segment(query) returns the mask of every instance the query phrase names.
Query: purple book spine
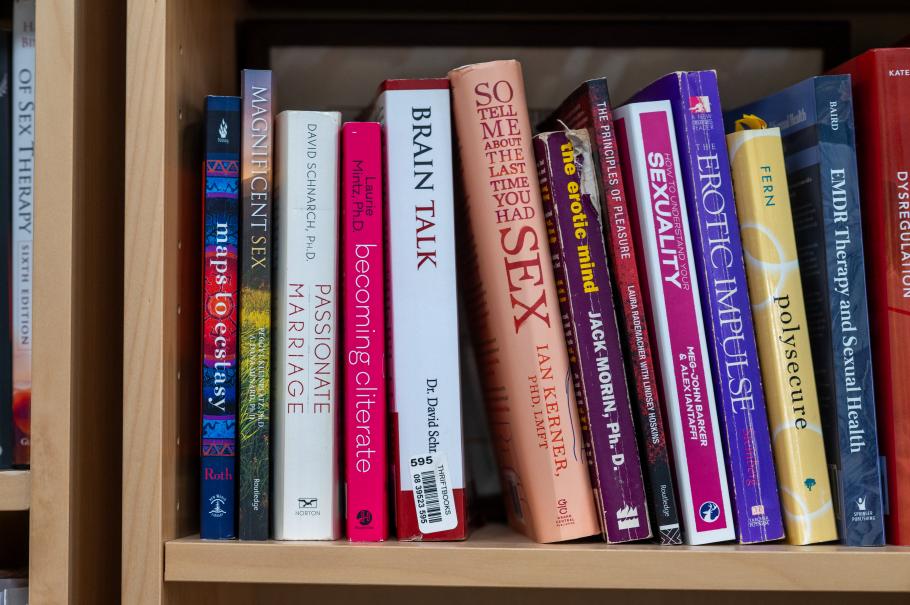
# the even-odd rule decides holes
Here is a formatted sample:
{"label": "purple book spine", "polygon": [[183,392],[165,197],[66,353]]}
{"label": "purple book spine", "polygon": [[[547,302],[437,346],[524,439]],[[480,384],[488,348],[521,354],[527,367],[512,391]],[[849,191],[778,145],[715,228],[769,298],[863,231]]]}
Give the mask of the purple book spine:
{"label": "purple book spine", "polygon": [[742,543],[759,543],[783,538],[784,534],[754,330],[728,159],[716,74],[712,71],[670,73],[633,96],[633,101],[668,100],[672,107],[688,209],[699,288],[703,294],[704,319],[715,389],[721,404],[721,420],[727,472],[732,487],[738,539]]}
{"label": "purple book spine", "polygon": [[575,131],[544,133],[534,138],[534,146],[563,323],[568,343],[575,389],[585,441],[587,457],[604,536],[607,542],[614,543],[641,540],[651,537],[646,498],[629,397],[603,234],[594,166],[587,131]]}

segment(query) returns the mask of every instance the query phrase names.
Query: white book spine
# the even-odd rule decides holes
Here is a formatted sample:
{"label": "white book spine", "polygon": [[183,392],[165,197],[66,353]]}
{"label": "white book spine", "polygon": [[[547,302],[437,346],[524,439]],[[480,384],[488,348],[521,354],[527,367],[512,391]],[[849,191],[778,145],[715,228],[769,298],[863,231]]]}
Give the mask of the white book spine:
{"label": "white book spine", "polygon": [[[409,538],[419,535],[411,522],[413,513],[411,459],[433,454],[441,457],[448,464],[449,486],[459,501],[463,496],[464,474],[455,244],[454,204],[450,94],[448,88],[385,90],[378,100],[378,117],[384,126],[388,196],[386,225],[389,275],[388,282],[391,371],[390,408],[398,430],[393,433],[394,452],[397,457],[396,493],[399,537]],[[465,527],[463,519],[447,519],[445,530]],[[427,533],[421,524],[419,532]]]}
{"label": "white book spine", "polygon": [[[12,88],[12,230],[12,284],[13,388],[16,400],[30,399],[31,385],[33,249],[33,236],[35,157],[35,0],[15,0],[13,12]],[[20,446],[28,446],[28,435],[16,435]]]}
{"label": "white book spine", "polygon": [[338,325],[339,134],[342,116],[334,112],[284,111],[276,119],[275,212],[273,244],[274,269],[272,334],[273,338],[272,418],[273,424],[273,538],[280,540],[333,540],[341,537],[341,512],[339,476],[339,391],[337,379]]}
{"label": "white book spine", "polygon": [[631,186],[638,226],[638,237],[644,262],[639,268],[645,272],[650,301],[649,316],[659,361],[662,389],[667,414],[687,544],[704,544],[736,539],[727,481],[696,274],[671,106],[667,101],[626,104],[615,112],[617,131],[624,138],[627,167],[633,178],[627,180],[627,187]]}

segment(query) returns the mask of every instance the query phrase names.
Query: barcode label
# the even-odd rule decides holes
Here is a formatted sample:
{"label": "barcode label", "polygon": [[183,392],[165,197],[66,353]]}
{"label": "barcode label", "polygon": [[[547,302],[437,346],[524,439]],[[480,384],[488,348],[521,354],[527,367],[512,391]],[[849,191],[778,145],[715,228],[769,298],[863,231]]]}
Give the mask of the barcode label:
{"label": "barcode label", "polygon": [[451,481],[445,456],[438,454],[410,457],[410,467],[416,512],[419,529],[422,534],[428,534],[455,529],[458,524],[455,502],[452,492]]}

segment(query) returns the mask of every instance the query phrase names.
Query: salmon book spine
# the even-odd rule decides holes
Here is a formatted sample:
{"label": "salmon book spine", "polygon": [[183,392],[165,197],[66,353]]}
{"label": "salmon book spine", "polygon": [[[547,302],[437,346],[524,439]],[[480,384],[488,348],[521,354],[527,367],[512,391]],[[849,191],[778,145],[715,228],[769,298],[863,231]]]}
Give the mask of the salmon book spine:
{"label": "salmon book spine", "polygon": [[340,114],[336,112],[286,111],[279,113],[275,122],[275,186],[273,237],[274,284],[273,299],[273,423],[272,534],[277,540],[333,540],[341,537],[341,505],[339,475],[339,389],[337,378],[338,334],[338,242],[339,212],[338,186]]}
{"label": "salmon book spine", "polygon": [[618,316],[630,392],[633,398],[637,435],[643,462],[643,473],[646,483],[652,532],[664,545],[679,545],[682,541],[675,484],[668,454],[666,432],[661,400],[657,386],[657,372],[650,342],[651,327],[644,312],[642,287],[639,269],[632,245],[630,219],[625,186],[620,167],[612,107],[606,78],[597,78],[585,82],[575,90],[543,125],[542,130],[559,130],[564,125],[572,129],[587,129],[591,139],[599,183],[607,252],[615,306]]}
{"label": "salmon book spine", "polygon": [[[388,389],[392,443],[391,469],[395,492],[396,527],[399,540],[463,540],[467,535],[458,319],[450,85],[446,78],[389,80],[382,84],[372,117],[382,123],[383,132],[386,198],[385,213],[389,372]],[[438,499],[419,498],[427,487],[438,492]]]}
{"label": "salmon book spine", "polygon": [[243,70],[241,80],[242,112],[242,132],[241,167],[242,191],[240,265],[241,284],[240,297],[240,369],[238,531],[240,540],[265,540],[269,537],[270,447],[271,283],[272,260],[271,249],[273,135],[272,130],[272,78],[269,70]]}
{"label": "salmon book spine", "polygon": [[603,536],[608,543],[621,543],[651,538],[645,493],[615,310],[613,302],[594,170],[587,130],[544,132],[533,139],[550,247],[562,315],[594,494],[599,510]]}
{"label": "salmon book spine", "polygon": [[[344,416],[345,445],[346,519],[348,538],[352,541],[383,541],[388,537],[389,517],[386,400],[384,241],[383,236],[383,207],[381,126],[374,122],[347,122],[342,129],[342,220],[341,227],[342,249]],[[431,494],[424,492],[424,498],[432,498]]]}
{"label": "salmon book spine", "polygon": [[450,72],[453,108],[465,194],[470,235],[463,253],[474,260],[465,277],[474,282],[466,293],[466,304],[473,317],[476,345],[493,441],[497,452],[507,512],[512,526],[539,542],[557,542],[598,534],[600,530],[584,453],[581,429],[574,395],[565,336],[562,329],[553,269],[549,254],[539,185],[533,158],[531,130],[520,63],[516,61],[497,61],[461,67]]}
{"label": "salmon book spine", "polygon": [[205,142],[203,220],[204,224],[202,345],[203,351],[202,376],[201,457],[201,510],[200,537],[204,539],[231,539],[236,538],[235,475],[237,391],[238,381],[237,331],[240,164],[240,97],[210,96],[205,99]]}
{"label": "salmon book spine", "polygon": [[659,362],[660,387],[666,406],[687,544],[705,544],[735,539],[734,522],[724,462],[701,304],[701,296],[696,277],[692,243],[671,106],[668,101],[630,103],[618,109],[616,123],[623,173],[630,185],[629,192],[635,247],[646,280],[645,306],[654,329],[652,335]]}

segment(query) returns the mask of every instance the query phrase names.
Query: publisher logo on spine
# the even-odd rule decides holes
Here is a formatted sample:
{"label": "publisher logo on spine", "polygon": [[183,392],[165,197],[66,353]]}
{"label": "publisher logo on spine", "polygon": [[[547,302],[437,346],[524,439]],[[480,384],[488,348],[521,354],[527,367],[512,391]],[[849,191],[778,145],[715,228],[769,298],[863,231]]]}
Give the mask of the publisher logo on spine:
{"label": "publisher logo on spine", "polygon": [[705,501],[699,508],[699,514],[702,520],[708,523],[713,523],[720,517],[720,508],[714,501]]}
{"label": "publisher logo on spine", "polygon": [[[870,522],[875,521],[878,516],[875,512],[875,504],[867,501],[867,496],[859,496],[854,501],[856,508],[851,515],[850,520],[853,523]],[[869,509],[870,505],[872,506],[872,510]]]}
{"label": "publisher logo on spine", "polygon": [[209,498],[209,502],[212,507],[208,512],[209,517],[220,518],[224,516],[228,512],[222,507],[226,502],[226,498],[220,494],[215,494]]}
{"label": "publisher logo on spine", "polygon": [[228,134],[228,126],[225,119],[222,118],[218,131],[219,136],[217,140],[220,143],[227,144],[229,143]]}
{"label": "publisher logo on spine", "polygon": [[367,526],[371,524],[373,519],[372,513],[368,509],[364,509],[357,512],[356,518],[358,522],[361,526]]}
{"label": "publisher logo on spine", "polygon": [[689,96],[689,109],[690,113],[711,113],[711,107],[710,98],[707,96]]}
{"label": "publisher logo on spine", "polygon": [[321,515],[318,506],[318,498],[314,497],[297,497],[297,509],[294,514],[299,517],[317,517]]}
{"label": "publisher logo on spine", "polygon": [[618,529],[623,530],[638,528],[640,525],[639,517],[637,507],[627,505],[616,512],[616,514]]}

